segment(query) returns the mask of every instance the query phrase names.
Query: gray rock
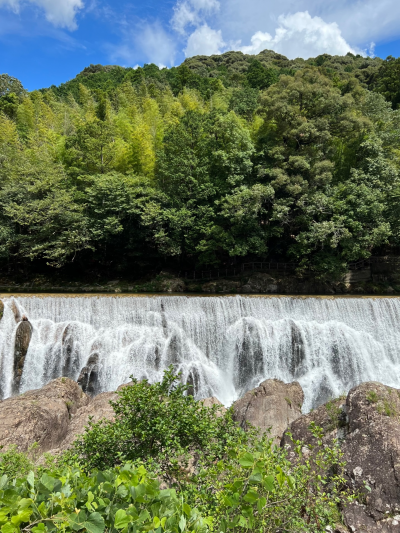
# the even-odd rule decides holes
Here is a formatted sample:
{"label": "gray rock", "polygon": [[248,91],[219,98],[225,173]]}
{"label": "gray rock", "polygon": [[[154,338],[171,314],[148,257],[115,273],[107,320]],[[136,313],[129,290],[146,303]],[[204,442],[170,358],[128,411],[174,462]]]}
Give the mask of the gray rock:
{"label": "gray rock", "polygon": [[90,356],[85,367],[81,371],[77,381],[80,386],[84,392],[90,396],[94,396],[98,391],[98,375],[99,369],[98,367],[99,355],[96,353]]}
{"label": "gray rock", "polygon": [[[339,437],[342,441],[341,445],[346,465],[346,477],[348,486],[363,495],[364,505],[350,505],[343,511],[347,525],[355,531],[384,532],[400,531],[400,520],[391,519],[400,513],[400,391],[375,382],[361,384],[350,391],[344,404],[343,400],[336,400],[325,405],[293,422],[290,427],[294,439],[303,441],[307,445],[316,444],[308,429],[312,421],[325,430],[324,443],[329,444],[333,438]],[[290,446],[288,438],[284,437],[281,444]]]}
{"label": "gray rock", "polygon": [[15,340],[14,353],[13,378],[13,383],[12,390],[13,394],[18,393],[23,370],[26,356],[32,336],[32,326],[28,320],[25,317],[19,324],[17,328]]}
{"label": "gray rock", "polygon": [[226,412],[227,410],[219,400],[215,397],[210,397],[199,401],[201,401],[205,407],[209,407],[210,408],[216,405],[218,406],[218,410],[216,412],[216,416],[219,417],[223,416]]}
{"label": "gray rock", "polygon": [[234,419],[245,429],[248,423],[254,426],[265,432],[269,430],[276,443],[279,443],[285,431],[292,422],[301,416],[301,410],[304,399],[304,393],[299,383],[295,382],[287,384],[277,379],[271,379],[263,382],[260,386],[253,390],[249,391],[240,399],[233,404],[234,414]]}
{"label": "gray rock", "polygon": [[59,446],[67,435],[71,417],[76,413],[79,408],[88,404],[89,399],[75,382],[67,378],[59,378],[52,381],[41,389],[27,392],[19,396],[7,399],[0,403],[0,446],[16,445],[19,450],[25,452],[33,444],[37,442],[42,453],[55,448]]}

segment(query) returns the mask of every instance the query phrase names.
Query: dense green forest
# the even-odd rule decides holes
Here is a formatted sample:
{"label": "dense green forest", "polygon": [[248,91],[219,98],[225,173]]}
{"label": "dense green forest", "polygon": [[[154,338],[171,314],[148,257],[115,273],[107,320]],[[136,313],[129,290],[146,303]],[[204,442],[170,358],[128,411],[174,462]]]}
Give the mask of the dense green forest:
{"label": "dense green forest", "polygon": [[138,274],[166,266],[177,269],[230,265],[257,258],[296,262],[300,271],[312,271],[317,277],[339,276],[348,263],[380,253],[395,252],[400,243],[399,195],[400,143],[400,58],[366,58],[349,54],[343,57],[323,55],[307,60],[291,60],[267,50],[254,57],[237,52],[189,58],[179,67],[161,70],[154,64],[135,69],[92,64],[67,84],[28,93],[18,80],[6,74],[0,76],[0,265],[2,272],[29,272],[61,268],[65,271]]}

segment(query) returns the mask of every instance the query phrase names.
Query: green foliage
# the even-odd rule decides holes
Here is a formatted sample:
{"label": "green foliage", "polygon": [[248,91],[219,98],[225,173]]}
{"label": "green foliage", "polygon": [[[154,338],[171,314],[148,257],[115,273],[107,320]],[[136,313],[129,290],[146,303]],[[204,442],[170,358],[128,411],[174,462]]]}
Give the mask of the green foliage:
{"label": "green foliage", "polygon": [[386,100],[390,102],[394,109],[398,108],[400,103],[400,58],[395,58],[389,55],[381,67],[374,84],[376,90],[384,96]]}
{"label": "green foliage", "polygon": [[140,382],[133,380],[132,384],[118,391],[118,399],[111,404],[115,412],[115,421],[101,421],[97,423],[90,422],[87,430],[75,444],[75,449],[71,454],[77,454],[78,459],[87,469],[108,467],[127,461],[145,461],[169,480],[176,479],[184,476],[192,455],[212,461],[221,454],[227,441],[235,437],[245,439],[244,435],[233,422],[230,413],[217,417],[218,407],[208,408],[187,393],[187,387],[179,383],[179,377],[170,369],[164,372],[163,380],[159,383],[150,384],[145,380]]}
{"label": "green foliage", "polygon": [[68,467],[57,472],[47,471],[38,476],[31,472],[15,482],[11,476],[3,475],[0,479],[0,525],[2,533],[17,533],[21,531],[32,531],[33,533],[86,531],[90,533],[117,532],[117,531],[154,532],[182,533],[189,532],[202,533],[208,530],[206,522],[199,516],[198,512],[176,496],[175,490],[160,490],[158,482],[142,466],[135,468],[129,463],[122,467],[107,471],[93,471],[89,476],[77,467]]}
{"label": "green foliage", "polygon": [[264,259],[297,262],[299,275],[308,272],[321,279],[340,279],[350,262],[367,258],[400,244],[400,151],[398,147],[400,132],[398,59],[365,58],[359,55],[333,56],[324,54],[316,58],[291,60],[268,49],[253,57],[239,52],[189,58],[181,66],[168,69],[149,64],[134,70],[115,66],[91,65],[63,86],[26,93],[19,81],[5,74],[0,76],[0,268],[27,271],[48,266],[92,273],[101,270],[130,273],[158,270],[161,264],[178,270],[234,264],[239,260]]}
{"label": "green foliage", "polygon": [[253,89],[257,89],[262,90],[267,88],[278,81],[279,78],[276,70],[272,68],[268,69],[264,68],[261,62],[255,59],[251,63],[246,74],[247,80],[249,84]]}
{"label": "green foliage", "polygon": [[244,447],[231,444],[225,457],[201,473],[197,479],[197,493],[192,496],[204,513],[205,509],[209,510],[218,531],[260,531],[264,533],[282,531],[295,533],[325,531],[327,526],[333,526],[340,516],[337,505],[352,500],[351,494],[342,493],[344,465],[337,441],[330,447],[323,447],[322,442],[322,431],[314,425],[310,428],[318,443],[314,448],[310,448],[307,457],[302,454],[303,444],[299,441],[294,441],[291,446],[292,458],[288,460],[287,451],[275,447],[267,437],[256,440]]}
{"label": "green foliage", "polygon": [[109,468],[117,464],[124,464],[128,459],[137,465],[145,465],[148,470],[154,472],[177,490],[182,501],[186,521],[193,508],[197,509],[214,531],[313,532],[321,532],[338,520],[338,505],[351,499],[351,495],[343,492],[344,483],[342,454],[336,441],[329,447],[322,445],[322,431],[313,425],[311,430],[318,443],[305,457],[302,442],[292,442],[290,462],[287,449],[277,448],[268,435],[260,435],[258,431],[249,426],[246,433],[233,422],[231,410],[224,414],[215,406],[209,409],[192,398],[170,369],[165,374],[162,382],[150,385],[147,381],[139,382],[135,381],[121,390],[117,401],[112,403],[116,416],[114,422],[106,421],[90,424],[69,455],[69,462],[78,461],[87,472],[95,468]]}
{"label": "green foliage", "polygon": [[0,447],[0,476],[8,476],[8,478],[13,479],[17,477],[22,477],[27,475],[33,468],[33,464],[27,455],[23,453],[18,451],[16,446],[11,446],[3,451],[4,447]]}
{"label": "green foliage", "polygon": [[379,399],[378,395],[377,395],[376,391],[369,391],[366,397],[369,402],[373,403],[377,403]]}

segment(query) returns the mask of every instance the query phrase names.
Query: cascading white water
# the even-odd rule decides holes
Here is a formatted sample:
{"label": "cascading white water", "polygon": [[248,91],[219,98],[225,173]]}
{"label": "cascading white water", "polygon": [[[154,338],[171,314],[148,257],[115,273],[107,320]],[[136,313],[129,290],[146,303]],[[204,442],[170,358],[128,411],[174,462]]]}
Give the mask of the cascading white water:
{"label": "cascading white water", "polygon": [[64,375],[76,380],[92,355],[98,361],[96,375],[96,392],[114,390],[132,375],[140,379],[146,377],[152,382],[159,380],[165,368],[172,364],[193,387],[197,398],[215,395],[226,405],[267,378],[278,378],[286,382],[298,380],[305,391],[305,412],[331,398],[337,396],[363,381],[377,381],[400,388],[400,298],[365,299],[341,298],[336,299],[276,297],[160,297],[25,297],[4,300],[5,310],[0,326],[0,383],[4,398],[11,394],[13,375],[13,347],[16,325],[12,306],[17,307],[21,315],[26,314],[33,326],[33,335],[26,358],[19,392],[40,387],[55,377]]}

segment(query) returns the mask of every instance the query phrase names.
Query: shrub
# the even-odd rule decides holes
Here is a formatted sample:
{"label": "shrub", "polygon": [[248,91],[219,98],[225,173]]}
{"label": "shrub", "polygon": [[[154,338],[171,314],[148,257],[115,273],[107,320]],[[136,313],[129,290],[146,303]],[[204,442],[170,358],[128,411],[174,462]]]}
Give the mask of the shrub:
{"label": "shrub", "polygon": [[244,443],[248,441],[250,434],[246,434],[234,423],[230,412],[216,416],[219,406],[208,408],[187,394],[187,387],[180,383],[180,376],[175,375],[171,368],[165,371],[163,379],[160,383],[149,384],[146,380],[140,382],[134,379],[131,385],[125,387],[118,392],[118,399],[111,403],[115,413],[115,421],[103,420],[97,423],[90,422],[86,432],[76,442],[73,452],[80,463],[88,469],[97,468],[102,469],[126,462],[145,461],[150,469],[159,472],[168,481],[177,480],[181,474],[185,473],[194,456],[197,462],[202,460],[213,461],[221,457],[224,453],[227,443],[231,440]]}
{"label": "shrub", "polygon": [[340,515],[337,505],[351,496],[341,491],[344,484],[342,454],[336,440],[331,447],[322,445],[322,430],[314,426],[310,429],[318,440],[317,447],[304,456],[302,442],[293,442],[290,451],[275,446],[268,435],[262,435],[252,426],[245,432],[233,422],[231,410],[217,418],[217,407],[208,408],[185,393],[187,388],[179,383],[179,378],[169,368],[162,382],[150,385],[147,381],[137,382],[121,390],[117,401],[112,403],[116,416],[115,422],[105,421],[89,425],[86,432],[77,442],[70,460],[77,459],[86,471],[98,466],[118,464],[128,460],[138,464],[143,461],[148,470],[160,475],[179,491],[180,496],[192,508],[196,508],[216,533],[232,531],[270,533],[275,532],[295,533],[324,531],[328,525],[334,525]]}
{"label": "shrub", "polygon": [[16,446],[10,446],[7,450],[3,451],[4,447],[2,445],[0,448],[0,476],[6,475],[11,478],[27,475],[32,468],[33,468],[33,464],[27,454],[18,451]]}
{"label": "shrub", "polygon": [[18,533],[23,530],[35,533],[43,533],[56,531],[69,532],[82,530],[91,533],[115,532],[119,531],[137,533],[152,531],[178,533],[205,533],[208,529],[206,523],[199,514],[180,498],[178,499],[173,489],[160,490],[159,483],[141,466],[136,468],[128,464],[122,467],[103,472],[95,471],[90,475],[86,475],[81,469],[70,467],[58,473],[43,473],[39,479],[32,472],[15,483],[5,475],[0,479],[0,525],[2,533]]}

